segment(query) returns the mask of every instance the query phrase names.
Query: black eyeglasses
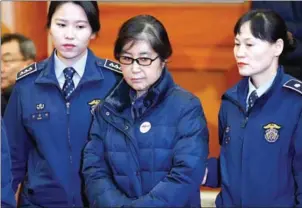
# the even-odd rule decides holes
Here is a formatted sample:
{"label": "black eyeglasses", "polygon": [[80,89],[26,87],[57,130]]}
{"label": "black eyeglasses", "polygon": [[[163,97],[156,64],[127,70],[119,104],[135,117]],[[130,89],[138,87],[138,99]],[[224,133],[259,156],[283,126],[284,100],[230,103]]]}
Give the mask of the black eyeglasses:
{"label": "black eyeglasses", "polygon": [[133,58],[126,56],[119,56],[118,61],[122,64],[126,65],[130,65],[133,64],[134,61],[136,61],[136,63],[142,66],[147,66],[151,65],[153,61],[154,61],[158,58],[160,57],[158,56],[153,59],[145,57]]}

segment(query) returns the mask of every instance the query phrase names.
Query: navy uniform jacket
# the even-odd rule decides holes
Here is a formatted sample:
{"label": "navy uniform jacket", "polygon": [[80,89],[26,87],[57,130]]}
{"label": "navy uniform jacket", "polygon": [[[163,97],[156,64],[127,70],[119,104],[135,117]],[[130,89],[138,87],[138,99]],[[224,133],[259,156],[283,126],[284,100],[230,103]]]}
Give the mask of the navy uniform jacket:
{"label": "navy uniform jacket", "polygon": [[8,141],[4,125],[2,119],[1,120],[1,207],[15,207],[16,203],[14,197],[14,193],[12,187],[12,182],[11,165],[11,161],[8,144]]}
{"label": "navy uniform jacket", "polygon": [[220,164],[218,178],[215,179],[216,172],[213,159],[209,161],[209,171],[207,185],[213,186],[221,179],[221,191],[216,200],[216,205],[219,207],[223,206],[230,207],[232,206],[251,207],[259,206],[264,207],[291,207],[302,203],[302,82],[295,79],[288,75],[284,74],[283,69],[279,67],[277,75],[270,89],[256,101],[250,112],[246,112],[246,99],[248,91],[248,78],[244,78],[236,86],[229,90],[223,95],[221,108],[219,115],[219,136],[221,148],[220,153]]}
{"label": "navy uniform jacket", "polygon": [[24,185],[24,190],[21,196],[21,205],[26,205],[51,206],[55,207],[62,206],[83,206],[81,188],[82,183],[80,171],[82,150],[88,138],[88,134],[92,119],[92,111],[97,104],[103,100],[111,91],[117,82],[120,80],[121,76],[114,72],[119,70],[119,66],[110,61],[97,58],[89,49],[84,74],[75,90],[72,94],[69,102],[66,102],[55,75],[54,66],[54,55],[40,63],[36,63],[22,70],[17,76],[17,82],[10,99],[4,117],[4,121],[6,125],[12,159],[13,187],[15,191],[18,184],[26,178]]}

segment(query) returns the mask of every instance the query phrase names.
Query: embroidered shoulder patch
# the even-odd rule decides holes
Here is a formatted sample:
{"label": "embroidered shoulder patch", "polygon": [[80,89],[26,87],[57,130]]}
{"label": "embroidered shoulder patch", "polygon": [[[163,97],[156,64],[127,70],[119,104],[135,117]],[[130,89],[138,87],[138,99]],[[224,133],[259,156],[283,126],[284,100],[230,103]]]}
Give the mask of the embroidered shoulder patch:
{"label": "embroidered shoulder patch", "polygon": [[122,73],[121,68],[119,63],[114,62],[107,59],[105,61],[104,67],[111,70],[116,72],[118,73]]}
{"label": "embroidered shoulder patch", "polygon": [[292,79],[288,81],[282,86],[290,89],[291,89],[301,94],[302,96],[302,82],[296,79]]}
{"label": "embroidered shoulder patch", "polygon": [[34,63],[26,67],[19,72],[18,71],[16,80],[19,80],[28,75],[33,73],[33,72],[37,71],[37,68],[36,63]]}

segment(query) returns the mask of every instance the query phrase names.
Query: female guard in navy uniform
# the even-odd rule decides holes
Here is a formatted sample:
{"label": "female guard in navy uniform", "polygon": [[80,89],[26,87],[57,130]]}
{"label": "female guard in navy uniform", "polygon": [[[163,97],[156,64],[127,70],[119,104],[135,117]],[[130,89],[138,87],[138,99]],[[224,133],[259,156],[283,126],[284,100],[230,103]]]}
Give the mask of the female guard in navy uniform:
{"label": "female guard in navy uniform", "polygon": [[82,195],[81,166],[81,154],[88,137],[88,134],[92,119],[92,112],[95,106],[106,97],[121,78],[118,74],[119,66],[109,61],[98,58],[87,48],[89,43],[96,35],[100,28],[99,13],[97,2],[91,1],[52,1],[49,7],[47,24],[55,49],[49,58],[41,62],[31,65],[20,72],[17,77],[17,83],[10,99],[4,118],[6,126],[12,160],[13,187],[15,192],[19,183],[23,183],[23,189],[21,195],[21,206],[66,207],[82,207],[88,205],[83,203]]}
{"label": "female guard in navy uniform", "polygon": [[219,114],[219,140],[221,145],[219,167],[214,165],[215,159],[209,159],[207,185],[210,186],[221,185],[221,191],[216,200],[217,207],[293,207],[302,204],[302,82],[284,73],[283,67],[279,65],[279,61],[294,48],[290,43],[287,36],[287,30],[284,20],[275,12],[268,10],[253,10],[245,14],[239,19],[234,28],[235,40],[234,53],[239,72],[244,78],[222,96],[222,102]]}
{"label": "female guard in navy uniform", "polygon": [[200,207],[200,192],[199,188],[203,175],[208,152],[208,131],[202,107],[198,98],[189,92],[176,85],[166,67],[166,61],[170,57],[172,50],[167,33],[163,25],[154,17],[147,15],[141,15],[132,18],[124,23],[119,32],[115,45],[115,57],[120,63],[124,79],[104,102],[97,108],[90,133],[91,140],[85,148],[84,153],[83,170],[87,196],[92,207]]}

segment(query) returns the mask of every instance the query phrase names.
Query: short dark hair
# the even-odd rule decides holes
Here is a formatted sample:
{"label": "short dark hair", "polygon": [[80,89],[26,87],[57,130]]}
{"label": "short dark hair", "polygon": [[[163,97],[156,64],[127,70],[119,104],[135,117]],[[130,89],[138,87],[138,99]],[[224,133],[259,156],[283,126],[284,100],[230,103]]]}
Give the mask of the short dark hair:
{"label": "short dark hair", "polygon": [[132,41],[141,40],[147,40],[155,52],[159,55],[160,59],[163,61],[169,58],[172,54],[172,49],[166,29],[160,21],[154,17],[150,15],[139,15],[129,19],[123,24],[119,30],[117,38],[115,42],[114,52],[114,56],[117,60],[122,52],[123,47],[128,43]]}
{"label": "short dark hair", "polygon": [[29,60],[30,59],[35,60],[36,58],[36,48],[34,42],[30,39],[26,37],[23,35],[16,33],[6,33],[8,34],[4,34],[1,38],[1,45],[14,41],[17,41],[19,45],[20,51],[25,60]]}
{"label": "short dark hair", "polygon": [[288,30],[285,22],[280,15],[272,10],[266,9],[254,9],[256,10],[251,10],[243,15],[236,23],[234,29],[234,36],[240,33],[241,26],[246,22],[250,21],[250,28],[252,35],[256,38],[266,41],[270,43],[275,43],[278,39],[282,39],[284,43],[284,48],[280,57],[280,59],[283,59],[285,55],[289,52],[294,51],[295,47],[294,41],[289,39],[287,32]]}
{"label": "short dark hair", "polygon": [[73,3],[82,7],[87,17],[89,23],[92,29],[93,33],[97,33],[100,29],[101,28],[99,16],[99,10],[98,5],[96,1],[51,1],[50,5],[49,6],[47,18],[47,28],[50,28],[52,18],[55,12],[62,4],[69,3]]}

